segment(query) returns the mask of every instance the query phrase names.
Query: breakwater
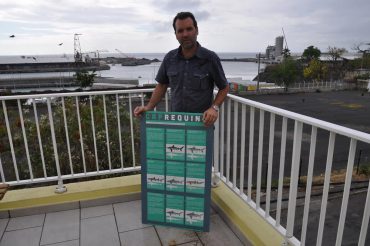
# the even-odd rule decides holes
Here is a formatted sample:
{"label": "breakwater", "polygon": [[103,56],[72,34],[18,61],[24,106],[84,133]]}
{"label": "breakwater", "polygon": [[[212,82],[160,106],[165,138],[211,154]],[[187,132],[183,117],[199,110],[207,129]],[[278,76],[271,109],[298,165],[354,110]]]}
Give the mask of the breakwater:
{"label": "breakwater", "polygon": [[258,62],[258,59],[256,58],[220,58],[221,61],[236,62]]}
{"label": "breakwater", "polygon": [[16,78],[0,79],[0,89],[11,89],[28,88],[32,88],[59,87],[63,87],[76,86],[76,82],[74,77],[35,77],[31,78]]}
{"label": "breakwater", "polygon": [[134,66],[145,65],[150,64],[154,62],[159,62],[159,60],[155,58],[155,59],[140,58],[130,57],[108,57],[106,58],[100,58],[100,61],[103,61],[108,64],[120,64],[123,66]]}
{"label": "breakwater", "polygon": [[26,73],[32,73],[55,72],[59,72],[80,71],[85,70],[92,71],[109,70],[110,66],[97,63],[86,63],[64,62],[57,62],[55,63],[51,62],[49,63],[18,63],[0,64],[0,74]]}

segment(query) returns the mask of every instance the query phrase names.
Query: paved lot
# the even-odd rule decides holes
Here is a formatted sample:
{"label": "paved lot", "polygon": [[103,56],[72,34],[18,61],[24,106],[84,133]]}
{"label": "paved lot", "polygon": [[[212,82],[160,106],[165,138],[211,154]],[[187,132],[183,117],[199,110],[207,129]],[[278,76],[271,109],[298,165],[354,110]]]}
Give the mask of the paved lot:
{"label": "paved lot", "polygon": [[246,96],[246,98],[266,104],[284,109],[298,113],[316,118],[333,123],[365,132],[370,133],[370,92],[354,91],[339,91],[335,92],[307,93],[280,94],[272,95],[254,95]]}

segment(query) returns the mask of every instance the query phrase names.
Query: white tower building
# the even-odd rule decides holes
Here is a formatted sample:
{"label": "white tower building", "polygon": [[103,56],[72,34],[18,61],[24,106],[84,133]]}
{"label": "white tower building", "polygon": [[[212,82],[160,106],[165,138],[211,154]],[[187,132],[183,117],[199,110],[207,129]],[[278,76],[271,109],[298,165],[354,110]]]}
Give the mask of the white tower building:
{"label": "white tower building", "polygon": [[277,38],[276,36],[275,43],[275,58],[276,58],[282,55],[283,49],[284,37],[282,36],[278,36]]}

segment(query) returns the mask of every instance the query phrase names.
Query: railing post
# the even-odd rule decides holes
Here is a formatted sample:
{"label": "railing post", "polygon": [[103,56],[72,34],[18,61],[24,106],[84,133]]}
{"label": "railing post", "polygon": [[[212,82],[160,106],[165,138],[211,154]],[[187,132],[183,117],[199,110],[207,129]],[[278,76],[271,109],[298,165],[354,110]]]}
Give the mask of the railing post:
{"label": "railing post", "polygon": [[281,133],[282,131],[281,139],[280,160],[278,186],[278,191],[276,221],[275,225],[276,227],[280,225],[281,211],[282,197],[284,181],[284,177],[285,157],[286,147],[287,129],[287,125],[288,119],[285,117],[283,117],[282,122],[282,126]]}
{"label": "railing post", "polygon": [[336,245],[341,245],[342,243],[344,227],[345,222],[347,213],[348,202],[350,193],[351,182],[355,156],[357,141],[358,140],[352,139],[351,139],[347,165],[347,169],[343,194],[340,217],[338,225],[338,228],[336,240]]}
{"label": "railing post", "polygon": [[264,128],[264,111],[260,109],[259,128],[259,132],[258,151],[257,170],[257,178],[256,197],[256,206],[258,210],[260,208],[261,188],[262,162],[263,152],[263,148]]}
{"label": "railing post", "polygon": [[249,145],[248,164],[248,201],[250,202],[252,198],[252,180],[253,160],[253,153],[254,133],[254,127],[255,113],[255,109],[256,108],[252,107],[250,109],[250,120],[249,139]]}
{"label": "railing post", "polygon": [[55,161],[56,165],[57,174],[58,178],[58,185],[55,190],[55,193],[63,193],[67,191],[67,188],[63,185],[63,181],[61,175],[59,160],[59,158],[57,148],[55,133],[54,127],[53,116],[52,117],[51,102],[50,97],[48,97],[47,100],[47,104],[49,119],[51,134],[54,152]]}
{"label": "railing post", "polygon": [[219,133],[220,132],[219,127],[219,119],[215,122],[214,126],[215,126],[214,134],[213,153],[213,167],[214,167],[213,171],[213,175],[216,179],[216,176],[220,177],[219,168],[219,150],[220,146]]}
{"label": "railing post", "polygon": [[230,152],[231,150],[230,141],[231,135],[230,137],[231,131],[231,99],[228,99],[227,102],[227,121],[226,126],[227,124],[226,137],[226,182],[229,183],[230,179]]}
{"label": "railing post", "polygon": [[133,163],[133,167],[137,166],[136,165],[135,154],[134,137],[133,119],[132,104],[131,93],[130,95],[129,93],[129,107],[130,123],[131,140],[131,142]]}
{"label": "railing post", "polygon": [[361,246],[365,245],[366,238],[367,234],[369,221],[370,215],[370,179],[369,181],[367,193],[363,216],[362,221],[361,228],[358,245]]}
{"label": "railing post", "polygon": [[21,126],[23,137],[24,144],[26,157],[30,175],[30,178],[33,182],[34,177],[33,176],[33,171],[30,158],[28,143],[26,131],[24,123],[23,113],[20,101],[20,99],[17,100],[19,114]]}
{"label": "railing post", "polygon": [[301,122],[295,121],[293,144],[292,162],[291,171],[290,190],[289,194],[288,215],[287,222],[286,237],[287,239],[293,237],[294,221],[295,217],[296,201],[298,186],[299,164],[301,152],[302,135],[303,123]]}
{"label": "railing post", "polygon": [[220,113],[220,136],[220,146],[220,178],[224,177],[224,163],[225,155],[224,157],[225,147],[225,142],[224,144],[225,137],[224,139],[225,133],[224,134],[225,124],[225,119],[224,112],[225,104],[224,102],[221,106]]}
{"label": "railing post", "polygon": [[242,119],[241,124],[242,128],[241,137],[240,151],[241,155],[240,162],[240,194],[242,195],[244,192],[244,176],[245,158],[245,141],[246,123],[246,105],[242,104]]}
{"label": "railing post", "polygon": [[311,132],[310,148],[309,157],[308,168],[306,186],[305,201],[303,217],[301,233],[301,245],[305,245],[307,228],[308,220],[309,210],[311,195],[312,184],[313,176],[313,171],[316,147],[317,135],[317,128],[313,126]]}
{"label": "railing post", "polygon": [[266,211],[265,215],[266,219],[269,216],[270,212],[271,189],[272,169],[273,160],[274,144],[275,123],[275,114],[271,113],[270,118],[270,126],[269,141],[268,160],[266,180],[266,200],[265,211]]}
{"label": "railing post", "polygon": [[236,187],[237,187],[236,181],[237,175],[237,154],[238,136],[238,102],[234,102],[234,132],[233,139],[234,137],[233,146],[233,178],[232,180],[234,189]]}
{"label": "railing post", "polygon": [[329,191],[331,172],[333,160],[334,149],[336,133],[332,132],[330,132],[328,148],[326,166],[325,174],[324,185],[322,193],[322,198],[320,214],[318,231],[317,238],[317,245],[322,245],[322,240],[323,236],[324,226],[326,214],[327,204]]}

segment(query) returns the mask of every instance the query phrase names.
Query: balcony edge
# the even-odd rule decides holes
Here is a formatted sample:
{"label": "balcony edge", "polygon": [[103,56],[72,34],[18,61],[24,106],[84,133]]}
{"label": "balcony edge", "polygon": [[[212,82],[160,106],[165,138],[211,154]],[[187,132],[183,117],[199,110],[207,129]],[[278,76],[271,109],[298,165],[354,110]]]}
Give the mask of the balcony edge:
{"label": "balcony edge", "polygon": [[222,182],[220,182],[219,187],[212,189],[212,201],[217,210],[226,217],[227,223],[231,226],[234,231],[237,231],[241,240],[254,245],[282,245],[284,241],[284,237],[277,232],[272,226],[259,215],[256,211],[251,208],[231,190]]}
{"label": "balcony edge", "polygon": [[0,213],[5,213],[8,211],[28,209],[39,207],[66,204],[70,204],[76,202],[89,201],[89,200],[109,198],[126,195],[130,195],[141,192],[141,177],[139,173],[138,175],[133,175],[90,181],[66,184],[67,192],[60,194],[55,193],[56,186],[49,186],[8,191],[5,196],[0,202]]}

